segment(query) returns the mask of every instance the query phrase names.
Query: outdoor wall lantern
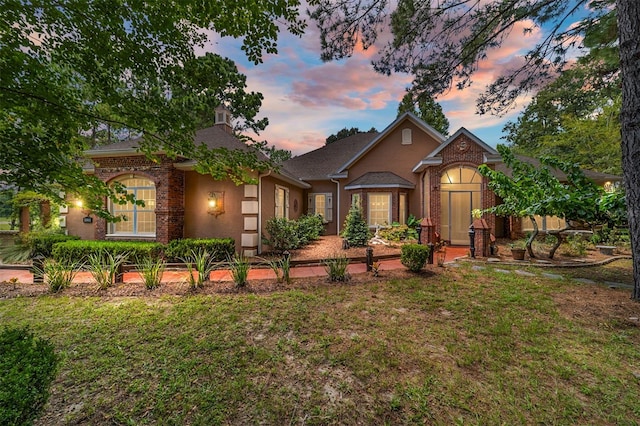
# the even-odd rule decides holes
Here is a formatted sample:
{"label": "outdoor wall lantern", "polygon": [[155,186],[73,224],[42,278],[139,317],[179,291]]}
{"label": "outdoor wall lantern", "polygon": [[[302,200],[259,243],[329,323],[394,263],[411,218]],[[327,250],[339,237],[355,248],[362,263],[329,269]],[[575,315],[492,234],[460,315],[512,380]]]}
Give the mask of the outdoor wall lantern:
{"label": "outdoor wall lantern", "polygon": [[215,191],[213,192],[209,192],[208,196],[207,213],[216,216],[216,217],[224,212],[224,191]]}

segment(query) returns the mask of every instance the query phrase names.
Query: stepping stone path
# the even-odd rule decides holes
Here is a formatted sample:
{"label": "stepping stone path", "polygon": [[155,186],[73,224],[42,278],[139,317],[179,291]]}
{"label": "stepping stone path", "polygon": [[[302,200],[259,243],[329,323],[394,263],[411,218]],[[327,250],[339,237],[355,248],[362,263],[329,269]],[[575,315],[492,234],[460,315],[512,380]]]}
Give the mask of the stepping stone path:
{"label": "stepping stone path", "polygon": [[564,277],[562,275],[550,273],[542,273],[542,277],[543,276],[547,278],[554,279],[564,279]]}
{"label": "stepping stone path", "polygon": [[536,276],[536,274],[527,271],[519,270],[515,270],[514,272],[519,275],[524,276]]}

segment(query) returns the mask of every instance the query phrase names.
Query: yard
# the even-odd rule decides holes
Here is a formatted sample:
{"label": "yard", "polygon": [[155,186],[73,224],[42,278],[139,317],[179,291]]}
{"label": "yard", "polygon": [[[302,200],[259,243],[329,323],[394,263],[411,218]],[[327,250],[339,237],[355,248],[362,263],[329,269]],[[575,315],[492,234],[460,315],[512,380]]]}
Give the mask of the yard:
{"label": "yard", "polygon": [[[456,268],[432,268],[418,276],[402,271],[388,271],[381,279],[363,275],[345,284],[330,284],[319,279],[295,282],[293,286],[257,293],[169,295],[153,291],[142,297],[101,297],[37,296],[0,300],[0,323],[12,326],[28,325],[37,335],[50,339],[63,358],[45,413],[37,425],[75,424],[455,424],[637,424],[640,420],[640,327],[640,305],[629,299],[630,291],[546,277],[534,268],[531,276],[506,273],[489,265],[480,271],[470,262]],[[605,282],[612,276],[625,283],[630,277],[631,262],[624,260],[601,267],[582,269],[590,278]],[[575,272],[561,270],[566,277]]]}

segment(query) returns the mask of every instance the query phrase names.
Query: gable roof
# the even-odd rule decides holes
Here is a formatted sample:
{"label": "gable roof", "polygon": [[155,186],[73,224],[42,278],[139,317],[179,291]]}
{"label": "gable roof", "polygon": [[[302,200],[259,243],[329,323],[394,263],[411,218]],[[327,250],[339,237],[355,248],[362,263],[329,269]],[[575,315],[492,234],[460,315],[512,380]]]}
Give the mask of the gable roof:
{"label": "gable roof", "polygon": [[432,127],[425,122],[409,112],[405,112],[397,118],[358,152],[344,164],[336,170],[333,177],[346,177],[344,174],[348,169],[352,165],[368,152],[393,131],[403,122],[406,120],[412,121],[411,122],[423,131],[431,136],[437,141],[442,144],[445,140],[445,137]]}
{"label": "gable roof", "polygon": [[463,126],[438,147],[423,159],[413,168],[413,172],[421,172],[427,167],[433,165],[438,165],[442,163],[442,158],[440,154],[444,149],[462,135],[464,135],[482,148],[484,152],[484,163],[494,163],[501,162],[501,157],[497,150],[487,144],[465,128]]}
{"label": "gable roof", "polygon": [[410,182],[403,178],[391,172],[368,172],[349,183],[345,187],[346,190],[369,188],[401,188],[414,189],[416,184]]}
{"label": "gable roof", "polygon": [[402,114],[381,132],[359,133],[334,142],[312,151],[293,158],[284,163],[284,167],[292,173],[305,180],[323,180],[346,177],[346,171],[356,162],[405,121],[409,120],[420,129],[434,138],[437,142],[442,143],[445,139],[438,131],[411,113],[407,112]]}

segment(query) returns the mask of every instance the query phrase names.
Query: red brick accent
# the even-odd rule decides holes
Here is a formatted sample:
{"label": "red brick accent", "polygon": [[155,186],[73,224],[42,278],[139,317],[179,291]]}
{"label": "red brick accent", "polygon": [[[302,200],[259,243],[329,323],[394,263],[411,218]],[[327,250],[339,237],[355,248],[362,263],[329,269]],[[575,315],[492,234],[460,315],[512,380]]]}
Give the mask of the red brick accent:
{"label": "red brick accent", "polygon": [[[435,225],[435,230],[442,235],[441,222],[442,217],[441,206],[441,200],[440,183],[442,174],[447,170],[454,167],[467,167],[475,169],[481,164],[483,164],[484,156],[484,152],[482,147],[478,145],[465,135],[461,134],[458,138],[447,145],[440,153],[442,157],[442,165],[431,167],[428,170],[431,188],[425,188],[425,192],[429,193],[429,199],[431,219]],[[481,190],[481,208],[486,209],[494,206],[496,201],[495,195],[488,187],[488,179],[483,176]],[[490,228],[495,228],[495,215],[485,215],[485,219]]]}
{"label": "red brick accent", "polygon": [[[95,175],[106,183],[123,176],[129,175],[142,176],[154,182],[156,189],[156,242],[167,243],[171,240],[183,237],[184,219],[184,172],[173,167],[173,160],[163,155],[157,157],[155,162],[142,155],[135,156],[101,158],[96,160]],[[104,219],[96,218],[95,239],[106,239],[107,224]]]}

